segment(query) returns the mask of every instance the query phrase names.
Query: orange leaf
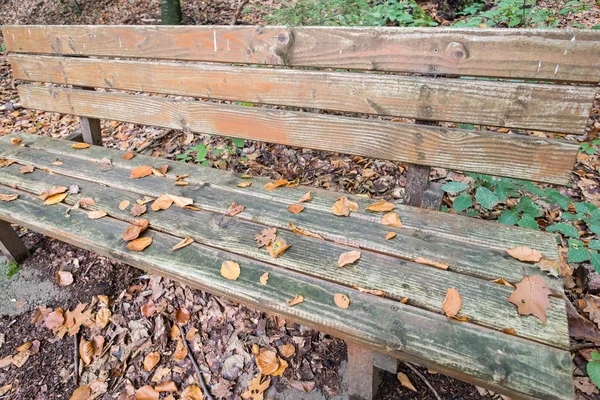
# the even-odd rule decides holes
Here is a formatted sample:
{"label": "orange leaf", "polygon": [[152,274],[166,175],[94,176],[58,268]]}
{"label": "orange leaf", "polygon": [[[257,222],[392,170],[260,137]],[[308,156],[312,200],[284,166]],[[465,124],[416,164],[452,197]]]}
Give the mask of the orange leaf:
{"label": "orange leaf", "polygon": [[298,228],[291,222],[288,223],[290,227],[294,233],[322,240],[324,240],[324,238],[318,234],[314,233],[310,231]]}
{"label": "orange leaf", "polygon": [[560,266],[558,262],[544,257],[537,264],[537,265],[540,269],[540,270],[548,272],[550,276],[558,277],[560,274]]}
{"label": "orange leaf", "polygon": [[245,188],[248,187],[252,185],[252,182],[250,181],[244,181],[237,184],[237,186],[241,188]]}
{"label": "orange leaf", "polygon": [[334,301],[335,303],[339,308],[346,309],[350,306],[350,301],[348,297],[344,294],[343,294],[338,293],[334,295]]}
{"label": "orange leaf", "polygon": [[293,204],[288,207],[288,211],[292,212],[290,213],[298,214],[304,210],[304,206],[303,206],[299,204]]}
{"label": "orange leaf", "polygon": [[431,266],[445,270],[449,269],[449,265],[436,261],[432,260],[422,257],[418,257],[418,258],[414,260],[417,264],[418,263]]}
{"label": "orange leaf", "polygon": [[301,303],[304,302],[304,297],[300,295],[296,295],[292,300],[285,301],[288,305],[289,306],[293,306]]}
{"label": "orange leaf", "polygon": [[354,250],[354,251],[347,252],[343,253],[339,256],[338,263],[338,267],[343,267],[347,265],[351,264],[357,261],[361,256],[361,251]]}
{"label": "orange leaf", "polygon": [[282,376],[288,366],[288,364],[285,360],[278,357],[279,365],[278,369],[270,375],[275,376]]}
{"label": "orange leaf", "polygon": [[222,276],[230,280],[237,280],[240,275],[240,268],[239,264],[232,261],[224,261],[222,264],[220,272]]}
{"label": "orange leaf", "polygon": [[107,216],[107,212],[99,210],[95,210],[97,211],[90,211],[88,214],[88,218],[91,219],[99,219],[104,217]]}
{"label": "orange leaf", "polygon": [[57,309],[52,312],[51,312],[45,317],[44,322],[45,326],[49,329],[55,329],[63,325],[64,321],[65,321],[62,310],[61,308],[57,308]]}
{"label": "orange leaf", "polygon": [[93,199],[89,198],[82,198],[79,200],[79,204],[82,205],[89,206],[93,206],[95,205],[95,201]]}
{"label": "orange leaf", "polygon": [[148,176],[152,174],[152,167],[148,165],[143,165],[145,166],[140,166],[133,169],[130,174],[130,178],[132,179],[136,179]]}
{"label": "orange leaf", "polygon": [[20,138],[12,138],[11,141],[12,144],[15,145],[20,145],[22,143],[22,139]]}
{"label": "orange leaf", "polygon": [[291,357],[295,352],[295,346],[292,344],[285,344],[281,346],[280,345],[279,350],[280,352],[283,357]]}
{"label": "orange leaf", "polygon": [[135,154],[131,151],[128,152],[124,154],[123,153],[122,159],[125,160],[129,160],[133,158]]}
{"label": "orange leaf", "polygon": [[355,202],[349,200],[345,197],[339,197],[332,207],[332,214],[339,216],[349,216],[351,211],[358,211],[358,204]]}
{"label": "orange leaf", "polygon": [[545,323],[547,319],[546,310],[552,307],[548,297],[551,293],[547,287],[546,282],[542,276],[539,275],[525,276],[520,282],[516,284],[516,289],[510,296],[508,300],[517,306],[519,314],[524,315],[532,314]]}
{"label": "orange leaf", "polygon": [[25,165],[27,166],[22,166],[19,171],[20,171],[21,174],[25,174],[32,173],[34,170],[34,166],[32,165]]}
{"label": "orange leaf", "polygon": [[366,208],[367,211],[378,212],[388,212],[396,208],[396,205],[393,204],[386,201],[382,201],[380,202],[374,203],[370,205]]}
{"label": "orange leaf", "polygon": [[269,278],[269,274],[270,273],[266,272],[262,274],[259,280],[262,285],[267,285],[267,283]]}
{"label": "orange leaf", "polygon": [[263,375],[270,375],[277,371],[279,367],[279,360],[275,352],[270,350],[264,352],[260,354],[256,357],[256,363],[259,370]]}
{"label": "orange leaf", "polygon": [[30,351],[26,350],[27,351],[18,352],[17,354],[13,355],[11,361],[14,366],[18,368],[20,368],[26,363],[29,358],[31,354]]}
{"label": "orange leaf", "polygon": [[288,245],[286,241],[282,238],[277,238],[274,242],[268,245],[267,246],[267,250],[271,256],[271,257],[276,258],[282,255],[291,245]]}
{"label": "orange leaf", "polygon": [[91,394],[91,390],[89,386],[80,386],[73,392],[69,400],[87,400]]}
{"label": "orange leaf", "polygon": [[60,194],[56,194],[47,198],[44,203],[46,205],[53,205],[57,204],[61,202],[67,197],[68,193],[58,193]]}
{"label": "orange leaf", "polygon": [[94,352],[92,343],[83,338],[81,338],[79,344],[79,354],[81,358],[86,365],[88,365],[92,362]]}
{"label": "orange leaf", "polygon": [[166,175],[166,174],[168,170],[168,165],[166,164],[162,166],[156,169],[156,170],[160,172],[163,176]]}
{"label": "orange leaf", "polygon": [[152,300],[150,300],[140,308],[141,313],[146,317],[150,317],[154,315],[157,311],[157,308],[155,304]]}
{"label": "orange leaf", "polygon": [[148,224],[148,220],[144,219],[139,219],[141,220],[137,220],[127,228],[123,235],[123,240],[130,241],[135,239],[147,228]]}
{"label": "orange leaf", "polygon": [[12,201],[18,198],[19,195],[17,194],[0,194],[0,200],[8,202],[8,201]]}
{"label": "orange leaf", "polygon": [[397,377],[401,385],[415,392],[417,392],[416,388],[414,386],[410,380],[407,375],[401,372],[397,372]]}
{"label": "orange leaf", "polygon": [[198,386],[194,385],[189,385],[181,394],[181,399],[179,400],[202,400],[205,398],[204,397],[201,390]]}
{"label": "orange leaf", "polygon": [[133,240],[126,245],[127,249],[134,251],[142,251],[152,243],[152,238],[150,237],[142,237]]}
{"label": "orange leaf", "polygon": [[182,360],[186,358],[188,354],[187,348],[186,348],[181,339],[178,339],[176,349],[174,353],[173,354],[173,359],[178,360]]}
{"label": "orange leaf", "polygon": [[155,390],[158,392],[175,392],[178,390],[176,384],[172,381],[166,381],[168,382],[161,383],[155,386]]}
{"label": "orange leaf", "polygon": [[62,186],[53,186],[52,188],[45,191],[41,193],[38,197],[43,200],[45,200],[50,197],[54,195],[66,192],[69,188]]}
{"label": "orange leaf", "polygon": [[243,205],[239,205],[234,202],[230,205],[230,206],[228,211],[224,214],[227,216],[233,216],[238,214],[242,212],[242,211],[247,207]]}
{"label": "orange leaf", "polygon": [[458,291],[454,288],[448,288],[446,292],[446,297],[444,302],[442,308],[445,314],[450,317],[455,317],[460,310],[462,306],[462,300],[460,295]]}
{"label": "orange leaf", "polygon": [[512,284],[506,281],[501,277],[499,278],[492,281],[492,282],[500,284],[511,287],[515,287]]}
{"label": "orange leaf", "polygon": [[124,200],[120,202],[119,207],[120,210],[125,210],[130,205],[130,201],[128,200]]}
{"label": "orange leaf", "polygon": [[158,393],[155,389],[148,385],[146,385],[136,390],[135,395],[136,400],[159,400],[160,396],[159,391]]}
{"label": "orange leaf", "polygon": [[515,247],[507,250],[507,253],[514,258],[524,262],[537,263],[542,259],[542,254],[537,250],[524,246],[518,246],[520,247]]}
{"label": "orange leaf", "polygon": [[397,236],[397,233],[395,232],[388,232],[385,237],[386,240],[390,240]]}
{"label": "orange leaf", "polygon": [[185,247],[193,243],[195,241],[189,237],[187,237],[185,238],[177,244],[171,248],[171,251],[174,251]]}
{"label": "orange leaf", "polygon": [[152,210],[154,211],[165,210],[169,208],[170,208],[174,201],[173,200],[168,194],[163,194],[155,200],[151,206]]}
{"label": "orange leaf", "polygon": [[312,200],[311,191],[309,191],[300,198],[298,202],[301,203],[306,202],[310,202]]}
{"label": "orange leaf", "polygon": [[401,228],[402,228],[402,224],[400,219],[396,213],[395,212],[391,212],[387,214],[385,214],[382,218],[381,223],[384,225],[392,227]]}
{"label": "orange leaf", "polygon": [[517,331],[513,328],[506,328],[502,330],[504,331],[503,332],[511,335],[515,335],[515,336],[517,335]]}
{"label": "orange leaf", "polygon": [[90,147],[90,144],[86,143],[74,143],[71,147],[74,149],[86,149]]}
{"label": "orange leaf", "polygon": [[159,363],[161,356],[160,358],[160,353],[155,351],[150,353],[145,356],[143,363],[144,370],[149,372]]}
{"label": "orange leaf", "polygon": [[177,322],[181,325],[186,325],[189,321],[191,317],[190,313],[186,308],[182,307],[176,311],[176,318]]}
{"label": "orange leaf", "polygon": [[274,190],[278,187],[283,186],[287,186],[289,183],[289,181],[285,179],[281,179],[274,182],[270,182],[264,185],[264,188],[269,191],[273,191]]}

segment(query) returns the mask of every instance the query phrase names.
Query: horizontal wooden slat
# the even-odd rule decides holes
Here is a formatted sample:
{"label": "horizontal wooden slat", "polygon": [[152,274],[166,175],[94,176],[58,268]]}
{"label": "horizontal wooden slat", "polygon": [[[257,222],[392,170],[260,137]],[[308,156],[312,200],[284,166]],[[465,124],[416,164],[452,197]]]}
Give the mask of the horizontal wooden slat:
{"label": "horizontal wooden slat", "polygon": [[184,27],[144,26],[5,26],[2,33],[10,52],[70,55],[133,57],[242,63],[412,72],[438,75],[443,74],[567,81],[600,82],[600,32],[576,30],[479,29],[324,27],[242,27],[206,26]]}
{"label": "horizontal wooden slat", "polygon": [[517,135],[504,135],[420,125],[414,125],[346,117],[329,116],[310,113],[175,100],[155,97],[23,85],[18,88],[22,102],[25,107],[97,118],[122,121],[256,140],[406,162],[567,185],[578,149],[577,145],[560,141]]}
{"label": "horizontal wooden slat", "polygon": [[9,59],[16,79],[112,89],[120,89],[249,102],[406,117],[422,120],[448,121],[583,134],[596,91],[595,87],[580,87],[564,85],[544,85],[452,79],[440,79],[387,75],[331,72],[265,68],[234,67],[211,64],[148,62],[21,55],[11,55]]}
{"label": "horizontal wooden slat", "polygon": [[[241,188],[236,185],[241,181],[240,174],[211,168],[198,168],[197,166],[166,159],[159,159],[139,154],[130,160],[124,160],[107,149],[99,146],[92,146],[84,152],[80,151],[74,152],[70,142],[48,138],[44,136],[21,133],[14,133],[10,136],[0,137],[0,142],[4,147],[1,157],[12,157],[16,156],[15,147],[10,145],[10,137],[20,137],[28,148],[42,150],[62,159],[65,154],[73,158],[98,162],[104,158],[111,158],[112,165],[129,170],[144,165],[168,165],[167,176],[172,180],[178,175],[190,174],[188,181],[193,185],[208,186],[229,191],[232,197],[243,196],[257,197],[263,204],[276,202],[286,205],[296,203],[309,189],[313,194],[311,202],[304,204],[307,209],[330,213],[332,204],[342,195],[335,191],[303,186],[292,187],[269,192],[262,187],[271,180],[259,177],[253,177],[251,187]],[[546,257],[558,261],[558,254],[555,234],[501,224],[494,221],[487,221],[453,214],[396,204],[396,210],[402,221],[404,229],[424,233],[428,239],[433,236],[454,239],[467,245],[474,244],[501,251],[527,243],[529,247],[536,249]],[[351,218],[357,218],[365,223],[380,222],[381,214],[365,211],[367,206],[379,201],[358,196],[348,195],[350,199],[359,205],[359,211],[351,213]],[[22,160],[55,170],[58,166],[52,165],[52,156],[37,152]],[[344,236],[333,237],[336,241],[344,242]],[[68,173],[74,169],[66,165],[64,171]],[[535,273],[535,269],[526,270],[527,274]],[[21,158],[30,152],[19,152]],[[556,294],[562,290],[559,285]],[[350,242],[357,244],[361,242]]]}
{"label": "horizontal wooden slat", "polygon": [[[272,312],[396,357],[426,365],[435,370],[519,399],[564,399],[573,397],[570,356],[568,352],[469,324],[453,321],[443,316],[387,299],[366,295],[339,285],[292,272],[264,263],[199,244],[195,244],[174,252],[169,251],[181,238],[154,231],[147,232],[153,239],[153,244],[142,252],[133,252],[126,249],[121,236],[127,224],[111,217],[92,221],[80,210],[71,211],[71,218],[64,218],[65,205],[43,206],[41,200],[20,191],[20,198],[14,201],[0,203],[0,218],[23,225],[45,234],[163,276],[179,280],[186,284],[263,310]],[[223,260],[231,260],[241,264],[241,276],[235,281],[225,279],[218,273]],[[335,306],[331,297],[336,293],[346,294],[351,300],[350,308],[344,310]],[[284,302],[297,295],[304,295],[305,302],[290,308]],[[265,272],[270,273],[267,286],[259,284],[259,277]],[[1,192],[16,191],[2,185]]]}
{"label": "horizontal wooden slat", "polygon": [[[563,298],[552,298],[547,322],[543,323],[535,317],[523,317],[518,314],[514,305],[508,302],[508,298],[514,289],[488,281],[395,258],[383,253],[368,251],[369,246],[362,250],[360,261],[349,268],[337,268],[339,255],[355,248],[332,242],[295,235],[278,223],[278,237],[284,238],[291,246],[282,257],[274,259],[263,249],[257,248],[254,236],[266,227],[248,216],[224,217],[226,205],[233,201],[246,205],[244,214],[280,216],[283,221],[291,219],[286,205],[279,204],[275,207],[263,209],[249,196],[229,197],[225,191],[215,196],[202,189],[192,189],[185,191],[202,210],[195,212],[174,207],[165,212],[148,212],[144,215],[154,229],[179,236],[188,236],[200,243],[249,257],[350,287],[358,286],[383,290],[388,297],[398,300],[408,298],[410,304],[435,312],[441,311],[447,287],[455,287],[461,294],[463,304],[461,311],[472,323],[500,330],[510,327],[516,330],[518,336],[567,349],[569,345],[565,304]],[[124,174],[112,174],[103,165],[63,158],[71,168],[86,172],[89,180],[80,180],[67,175],[52,175],[40,170],[30,174],[20,174],[18,165],[0,169],[0,183],[17,187],[38,194],[52,186],[77,184],[80,188],[82,197],[91,197],[96,201],[95,209],[102,210],[119,219],[132,220],[129,210],[121,211],[118,207],[121,201],[128,200],[132,203],[150,191],[144,187],[167,189],[161,179],[145,179],[133,182]],[[327,236],[339,218],[305,210],[294,223]],[[340,228],[348,231],[350,237],[355,236],[352,232],[378,230],[379,241],[384,242],[385,228],[379,224],[366,224],[354,219],[344,219],[345,223]],[[486,250],[454,243],[456,248],[462,247],[467,258],[477,251],[481,253],[480,260],[485,260]],[[128,191],[104,186],[107,177],[115,182],[131,183]],[[480,261],[487,269],[494,270],[499,256],[489,251],[487,261]],[[397,247],[410,247],[410,243],[399,238],[391,244]],[[208,202],[219,205],[219,213],[205,211]],[[439,255],[453,251],[445,244],[440,242]],[[72,205],[79,199],[71,195],[65,202]],[[521,267],[514,262],[513,269],[524,276]],[[559,280],[545,276],[546,281]],[[308,224],[311,220],[319,223]]]}

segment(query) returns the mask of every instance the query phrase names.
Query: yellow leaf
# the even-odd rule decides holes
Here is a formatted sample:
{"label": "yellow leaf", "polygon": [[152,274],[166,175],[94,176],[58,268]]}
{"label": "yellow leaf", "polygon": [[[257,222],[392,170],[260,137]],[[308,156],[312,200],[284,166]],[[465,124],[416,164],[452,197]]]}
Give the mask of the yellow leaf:
{"label": "yellow leaf", "polygon": [[338,293],[334,295],[334,301],[335,303],[339,308],[346,309],[350,306],[350,301],[348,297],[344,294],[343,294]]}
{"label": "yellow leaf", "polygon": [[61,202],[67,197],[68,193],[60,193],[51,196],[46,199],[44,203],[46,205],[53,205],[57,204]]}
{"label": "yellow leaf", "polygon": [[388,232],[385,237],[386,240],[390,240],[397,236],[397,233],[395,232]]}
{"label": "yellow leaf", "polygon": [[388,212],[396,208],[396,205],[393,204],[386,201],[382,201],[380,202],[374,203],[370,205],[366,208],[367,211],[378,212]]}
{"label": "yellow leaf", "polygon": [[542,258],[542,254],[537,250],[524,246],[518,246],[520,247],[515,247],[507,250],[507,253],[512,257],[518,260],[525,262],[535,263],[539,262]]}
{"label": "yellow leaf", "polygon": [[120,210],[125,210],[130,205],[130,201],[128,200],[124,200],[120,202],[119,207]]}
{"label": "yellow leaf", "polygon": [[288,211],[292,212],[290,213],[298,214],[304,210],[304,206],[303,206],[299,204],[293,204],[288,207]]}
{"label": "yellow leaf", "polygon": [[57,194],[66,192],[69,188],[62,186],[53,186],[52,188],[45,191],[41,193],[38,197],[43,200],[45,200],[50,197]]}
{"label": "yellow leaf", "polygon": [[417,391],[410,380],[407,375],[401,372],[397,372],[397,377],[401,385],[415,392]]}
{"label": "yellow leaf", "polygon": [[265,273],[261,275],[260,279],[259,279],[261,284],[266,286],[269,278],[269,274],[270,273],[266,272]]}
{"label": "yellow leaf", "polygon": [[435,267],[440,269],[447,270],[449,267],[449,265],[436,261],[432,260],[422,257],[418,257],[414,262],[418,263]]}
{"label": "yellow leaf", "polygon": [[111,311],[107,307],[103,307],[97,312],[96,317],[96,325],[100,328],[102,329],[107,326],[111,317]]}
{"label": "yellow leaf", "polygon": [[396,213],[395,212],[391,212],[387,214],[385,214],[382,218],[381,223],[384,225],[392,227],[401,228],[402,228],[402,224],[400,219]]}
{"label": "yellow leaf", "polygon": [[152,167],[148,165],[143,165],[145,166],[140,166],[133,169],[130,174],[130,178],[132,179],[136,179],[148,176],[152,174],[153,167],[152,169]]}
{"label": "yellow leaf", "polygon": [[146,355],[143,362],[143,366],[144,370],[150,372],[159,362],[161,357],[159,352],[155,351],[150,353]]}
{"label": "yellow leaf", "polygon": [[287,305],[289,306],[293,306],[301,303],[304,302],[304,297],[300,295],[297,295],[291,300],[286,301]]}
{"label": "yellow leaf", "polygon": [[268,245],[267,246],[267,250],[271,256],[271,257],[276,258],[281,256],[291,245],[288,245],[286,241],[282,238],[277,238],[276,240]]}
{"label": "yellow leaf", "polygon": [[32,347],[32,343],[33,342],[29,341],[16,348],[16,351],[21,352],[25,351]]}
{"label": "yellow leaf", "polygon": [[133,240],[126,245],[127,249],[134,251],[142,251],[152,243],[152,238],[150,237],[142,237]]}
{"label": "yellow leaf", "polygon": [[356,250],[352,251],[343,253],[339,256],[338,263],[338,267],[343,267],[347,265],[351,264],[357,261],[361,256],[361,252]]}
{"label": "yellow leaf", "polygon": [[244,181],[237,184],[237,186],[241,188],[245,188],[248,187],[252,185],[252,182],[250,181]]}
{"label": "yellow leaf", "polygon": [[90,147],[90,144],[86,143],[74,143],[71,147],[74,149],[86,149]]}
{"label": "yellow leaf", "polygon": [[447,316],[452,317],[456,316],[460,310],[462,306],[462,299],[458,291],[454,288],[448,288],[446,292],[446,297],[444,302],[442,308],[444,312]]}
{"label": "yellow leaf", "polygon": [[107,214],[107,212],[99,210],[95,210],[97,211],[90,211],[88,214],[88,218],[91,219],[99,219],[105,217]]}
{"label": "yellow leaf", "polygon": [[300,198],[298,202],[300,202],[298,203],[308,202],[312,200],[311,191],[309,191]]}
{"label": "yellow leaf", "polygon": [[232,261],[224,261],[221,266],[221,268],[220,272],[222,276],[228,279],[233,280],[237,280],[240,275],[240,268],[239,264]]}
{"label": "yellow leaf", "polygon": [[192,238],[188,237],[185,238],[177,244],[171,248],[171,251],[174,251],[185,247],[193,243],[194,241]]}

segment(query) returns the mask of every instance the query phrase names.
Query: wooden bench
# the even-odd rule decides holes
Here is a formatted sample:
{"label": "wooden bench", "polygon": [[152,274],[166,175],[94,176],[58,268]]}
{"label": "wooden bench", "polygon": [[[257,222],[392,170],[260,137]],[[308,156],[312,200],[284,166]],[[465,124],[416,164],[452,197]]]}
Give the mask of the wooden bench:
{"label": "wooden bench", "polygon": [[[21,85],[18,90],[24,107],[81,116],[84,141],[98,146],[76,150],[70,142],[19,132],[0,138],[0,159],[16,162],[0,169],[0,194],[19,194],[15,201],[0,201],[1,242],[7,255],[20,262],[27,253],[8,223],[14,223],[187,284],[302,323],[349,341],[350,398],[371,398],[372,366],[396,370],[383,355],[427,365],[431,369],[519,399],[569,399],[574,397],[566,311],[561,279],[509,256],[506,250],[523,245],[537,250],[547,259],[560,262],[554,235],[412,206],[439,207],[440,194],[428,181],[430,166],[566,185],[579,147],[565,140],[493,131],[456,129],[428,121],[450,121],[487,126],[575,135],[583,134],[600,77],[600,32],[540,30],[350,28],[87,26],[3,26],[3,31],[15,79],[75,86]],[[379,200],[347,195],[359,208],[347,217],[333,215],[332,206],[342,194],[303,186],[264,189],[269,180],[253,176],[250,187],[237,186],[246,180],[239,174],[140,155],[125,161],[122,152],[101,147],[100,118],[304,147],[409,163],[406,204],[395,204],[403,228],[382,225],[382,214],[365,210]],[[150,221],[144,234],[154,241],[142,252],[128,250],[122,234],[135,219],[120,203],[166,194],[191,198],[198,210],[175,207],[141,215]],[[500,277],[513,285],[534,274],[542,277],[551,293],[546,323],[531,315],[520,315],[508,299],[514,288],[493,282]],[[292,246],[275,259],[253,237],[267,227],[277,227],[277,235]],[[278,108],[250,107],[206,101],[116,92],[112,89],[286,106]],[[78,185],[81,192],[68,195],[63,202],[49,207],[37,196],[52,187]],[[462,298],[461,321],[443,315],[442,308],[448,288],[456,288]],[[131,179],[133,168],[169,166],[166,175]],[[226,259],[240,264],[241,274],[237,280],[224,279],[219,270]],[[360,259],[350,266],[337,267],[340,254],[360,249]],[[310,189],[313,198],[298,215],[287,210]],[[73,209],[67,219],[64,212],[83,198],[92,198],[96,204]],[[346,310],[335,305],[334,294],[345,294],[351,302]],[[247,207],[239,215],[227,215],[232,201]],[[169,250],[187,236],[195,243],[176,251]],[[108,217],[88,219],[88,210],[106,210]],[[290,223],[322,238],[296,234]],[[187,186],[176,186],[177,176],[189,174]],[[34,173],[20,174],[22,165],[34,165]],[[356,289],[383,290],[384,298]],[[304,296],[302,304],[287,305],[296,296]],[[447,265],[447,270],[434,267],[431,261]],[[265,272],[269,273],[266,286],[259,282]],[[386,241],[387,232],[398,234]]]}

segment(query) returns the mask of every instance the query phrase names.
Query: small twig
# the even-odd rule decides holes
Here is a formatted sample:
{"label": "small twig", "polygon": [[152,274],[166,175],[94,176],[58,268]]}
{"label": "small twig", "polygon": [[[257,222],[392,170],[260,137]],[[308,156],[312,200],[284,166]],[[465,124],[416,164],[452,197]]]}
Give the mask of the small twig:
{"label": "small twig", "polygon": [[248,3],[249,0],[238,0],[238,4],[234,12],[230,25],[236,25],[238,19],[242,11],[244,6]]}
{"label": "small twig", "polygon": [[79,364],[78,339],[78,335],[77,333],[73,336],[74,342],[74,376],[75,384],[76,388],[78,386],[79,376]]}
{"label": "small twig", "polygon": [[186,338],[185,337],[186,333],[184,327],[180,324],[178,324],[182,341],[187,351],[188,356],[190,359],[193,365],[204,393],[204,397],[209,400],[214,400],[204,380],[203,376],[190,348]]}
{"label": "small twig", "polygon": [[576,351],[582,349],[589,348],[593,348],[600,347],[597,344],[593,343],[580,343],[578,344],[577,344],[570,346],[570,351]]}
{"label": "small twig", "polygon": [[[149,148],[152,148],[158,146],[162,140],[163,139],[169,135],[173,134],[176,131],[168,131],[154,138],[145,144],[134,151],[136,153],[140,153]],[[175,137],[177,137],[181,135],[181,131],[180,133],[179,131]]]}
{"label": "small twig", "polygon": [[427,385],[432,392],[436,398],[437,400],[441,400],[441,399],[439,395],[435,389],[422,373],[420,373],[414,366],[407,362],[403,363],[408,366],[416,375],[420,377],[423,382]]}

